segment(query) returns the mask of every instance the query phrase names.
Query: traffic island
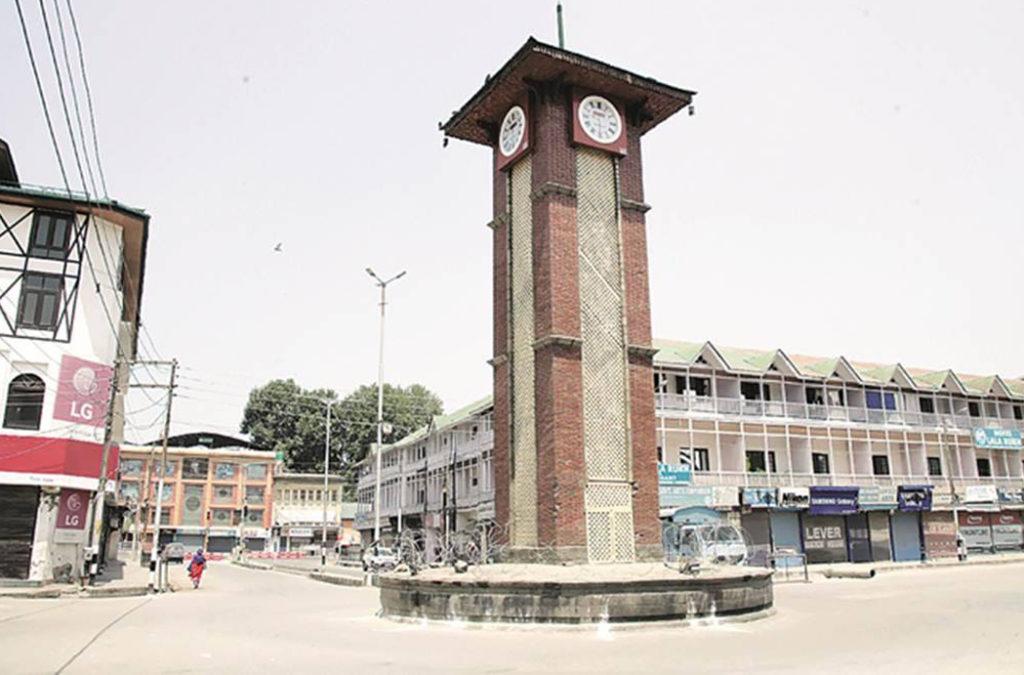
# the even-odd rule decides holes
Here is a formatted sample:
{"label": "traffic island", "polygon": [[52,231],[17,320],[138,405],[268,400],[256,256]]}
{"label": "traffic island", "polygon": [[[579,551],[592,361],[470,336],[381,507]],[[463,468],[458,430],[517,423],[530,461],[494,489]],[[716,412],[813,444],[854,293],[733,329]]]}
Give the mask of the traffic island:
{"label": "traffic island", "polygon": [[380,575],[382,615],[389,618],[464,622],[524,624],[584,624],[653,622],[766,614],[774,605],[770,571],[739,567],[714,567],[702,569],[697,575],[684,574],[661,563],[634,563],[630,564],[586,565],[499,564],[476,566],[460,574],[449,568],[427,569],[415,576],[393,573]]}

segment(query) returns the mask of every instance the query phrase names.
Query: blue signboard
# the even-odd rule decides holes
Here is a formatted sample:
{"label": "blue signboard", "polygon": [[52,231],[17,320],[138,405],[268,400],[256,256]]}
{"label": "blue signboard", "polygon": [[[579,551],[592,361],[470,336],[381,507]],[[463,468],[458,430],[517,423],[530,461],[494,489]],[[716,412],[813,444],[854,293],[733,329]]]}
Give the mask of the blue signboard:
{"label": "blue signboard", "polygon": [[843,515],[857,513],[859,487],[816,486],[811,486],[810,491],[810,501],[809,514],[814,515]]}
{"label": "blue signboard", "polygon": [[682,485],[692,483],[692,473],[690,467],[681,465],[658,463],[659,485]]}
{"label": "blue signboard", "polygon": [[1020,450],[1024,449],[1024,439],[1020,430],[1016,430],[991,428],[975,428],[972,434],[975,447],[985,449]]}
{"label": "blue signboard", "polygon": [[898,489],[898,505],[900,511],[930,511],[932,503],[932,485],[901,485]]}

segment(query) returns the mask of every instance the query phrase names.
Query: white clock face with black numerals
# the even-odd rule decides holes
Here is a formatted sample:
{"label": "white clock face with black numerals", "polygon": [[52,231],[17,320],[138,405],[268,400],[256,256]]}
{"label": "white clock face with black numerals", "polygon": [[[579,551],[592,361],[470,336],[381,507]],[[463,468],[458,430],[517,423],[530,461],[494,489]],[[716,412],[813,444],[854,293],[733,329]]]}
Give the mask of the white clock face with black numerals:
{"label": "white clock face with black numerals", "polygon": [[501,124],[499,138],[499,149],[503,156],[508,157],[512,155],[519,149],[525,133],[526,117],[524,110],[521,106],[516,105],[508,110]]}
{"label": "white clock face with black numerals", "polygon": [[581,126],[586,135],[598,143],[607,144],[617,141],[622,134],[622,120],[616,107],[604,97],[596,95],[591,95],[583,98],[578,107],[578,119]]}

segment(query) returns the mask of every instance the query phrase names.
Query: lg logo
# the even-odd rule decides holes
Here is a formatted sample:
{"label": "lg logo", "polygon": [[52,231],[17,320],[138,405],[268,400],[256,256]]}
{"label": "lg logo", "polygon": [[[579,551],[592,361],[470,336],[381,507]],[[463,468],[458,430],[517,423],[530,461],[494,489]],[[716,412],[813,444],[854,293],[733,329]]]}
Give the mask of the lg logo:
{"label": "lg logo", "polygon": [[[83,365],[74,374],[72,380],[73,387],[79,395],[86,398],[94,395],[98,388],[96,373],[92,368]],[[95,411],[93,404],[87,401],[83,402],[76,400],[72,400],[70,406],[70,414],[72,418],[79,419],[90,422],[94,419]]]}

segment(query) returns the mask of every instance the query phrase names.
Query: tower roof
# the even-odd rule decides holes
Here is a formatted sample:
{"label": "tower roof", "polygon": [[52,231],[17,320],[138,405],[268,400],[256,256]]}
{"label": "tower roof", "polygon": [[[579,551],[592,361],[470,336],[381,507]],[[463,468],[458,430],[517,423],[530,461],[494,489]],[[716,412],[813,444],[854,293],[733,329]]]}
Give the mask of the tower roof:
{"label": "tower roof", "polygon": [[459,110],[455,111],[442,128],[447,136],[487,145],[491,144],[492,130],[496,129],[502,116],[522,95],[524,88],[535,82],[561,81],[566,84],[591,88],[618,99],[637,112],[636,120],[642,135],[690,103],[695,92],[678,88],[630,72],[586,56],[543,43],[531,37]]}

